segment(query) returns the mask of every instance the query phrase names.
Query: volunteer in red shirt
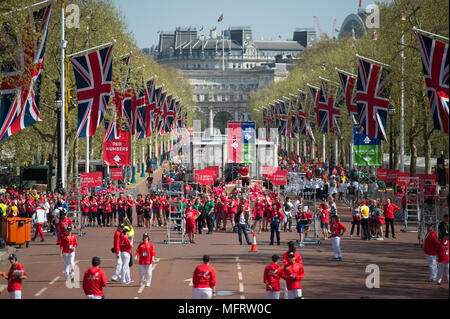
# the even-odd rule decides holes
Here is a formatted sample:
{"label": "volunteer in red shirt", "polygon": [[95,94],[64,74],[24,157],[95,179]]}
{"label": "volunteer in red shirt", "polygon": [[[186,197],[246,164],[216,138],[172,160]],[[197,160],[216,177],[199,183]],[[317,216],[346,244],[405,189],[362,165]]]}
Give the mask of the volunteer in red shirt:
{"label": "volunteer in red shirt", "polygon": [[210,299],[216,295],[215,287],[216,285],[216,272],[214,268],[209,265],[210,257],[204,254],[203,259],[204,264],[197,266],[194,271],[193,276],[193,299]]}
{"label": "volunteer in red shirt", "polygon": [[224,231],[226,231],[227,222],[228,214],[228,208],[229,210],[228,204],[229,202],[226,196],[225,197],[225,193],[224,192],[220,198],[221,205],[220,208],[220,215],[222,223],[223,226],[221,230]]}
{"label": "volunteer in red shirt", "polygon": [[189,242],[194,244],[195,243],[194,238],[196,231],[196,222],[195,218],[200,214],[197,210],[192,208],[192,205],[189,201],[185,209],[185,231],[188,236],[189,240]]}
{"label": "volunteer in red shirt", "polygon": [[120,253],[120,240],[122,236],[122,232],[124,228],[124,224],[119,224],[114,234],[112,251],[115,255],[116,259],[116,264],[115,271],[112,277],[112,281],[115,282],[120,281],[121,277],[122,263],[122,261]]}
{"label": "volunteer in red shirt", "polygon": [[228,204],[228,210],[229,216],[228,218],[230,219],[232,227],[232,232],[236,232],[235,217],[237,213],[238,203],[236,196],[232,196],[231,199]]}
{"label": "volunteer in red shirt", "polygon": [[320,221],[322,232],[324,237],[323,240],[327,240],[328,238],[328,216],[329,212],[327,204],[324,201],[320,206],[319,210],[320,216]]}
{"label": "volunteer in red shirt", "polygon": [[132,220],[133,214],[133,209],[134,201],[131,195],[128,195],[128,199],[126,201],[126,214],[132,225],[133,218]]}
{"label": "volunteer in red shirt", "polygon": [[279,259],[280,259],[278,255],[272,255],[272,263],[266,266],[264,272],[264,283],[266,286],[266,299],[280,299],[280,280],[282,273],[283,269],[279,263]]}
{"label": "volunteer in red shirt", "polygon": [[264,205],[260,197],[257,197],[255,201],[254,214],[255,218],[254,216],[255,221],[253,226],[253,230],[255,233],[257,225],[259,226],[258,234],[261,233],[262,227],[262,223],[264,211]]}
{"label": "volunteer in red shirt", "polygon": [[[289,242],[288,243],[288,251],[287,251],[283,254],[283,258],[282,263],[283,261],[283,266],[287,266],[289,263],[289,255],[292,251],[295,255],[295,262],[298,263],[302,264],[302,259],[300,255],[296,250],[295,242],[291,241]],[[284,285],[284,299],[288,299],[288,291],[286,283]]]}
{"label": "volunteer in red shirt", "polygon": [[270,219],[272,212],[272,202],[269,196],[266,196],[265,200],[264,201],[264,209],[263,214],[264,220],[263,218],[263,223],[262,227],[264,231],[268,231],[268,224],[270,223]]}
{"label": "volunteer in red shirt", "polygon": [[90,211],[89,204],[89,200],[87,196],[88,195],[83,195],[83,198],[81,202],[82,221],[82,228],[87,227],[88,223],[89,211]]}
{"label": "volunteer in red shirt", "polygon": [[274,245],[274,236],[276,233],[277,241],[277,245],[280,245],[280,225],[281,219],[282,221],[284,217],[281,211],[281,208],[278,208],[277,204],[273,202],[272,207],[272,211],[270,217],[271,225],[270,223],[271,229],[270,241],[270,245]]}
{"label": "volunteer in red shirt", "polygon": [[75,251],[78,246],[76,237],[72,233],[72,227],[68,225],[65,236],[62,238],[60,248],[60,254],[63,258],[63,271],[67,280],[72,280],[74,275],[75,263]]}
{"label": "volunteer in red shirt", "polygon": [[126,206],[126,201],[125,195],[124,193],[120,193],[120,196],[118,200],[117,201],[118,224],[122,224],[125,216]]}
{"label": "volunteer in red shirt", "polygon": [[155,261],[155,255],[156,257],[154,246],[150,241],[149,234],[144,232],[142,241],[139,245],[136,251],[135,260],[139,257],[140,276],[140,287],[146,282],[146,286],[150,288],[152,277],[152,265]]}
{"label": "volunteer in red shirt", "polygon": [[107,195],[104,200],[103,207],[104,205],[104,212],[105,220],[103,221],[103,225],[106,226],[111,226],[112,214],[112,202],[109,195]]}
{"label": "volunteer in red shirt", "polygon": [[238,174],[242,181],[242,185],[245,190],[249,185],[250,177],[250,172],[248,168],[243,164],[241,164],[241,166],[238,171]]}
{"label": "volunteer in red shirt", "polygon": [[430,271],[430,276],[429,281],[434,283],[437,279],[437,257],[439,249],[439,242],[437,234],[433,229],[433,223],[427,223],[427,234],[425,235],[424,246],[424,250]]}
{"label": "volunteer in red shirt", "polygon": [[448,238],[449,240],[449,235],[447,231],[443,236],[443,239],[440,241],[438,251],[438,256],[437,258],[438,262],[438,266],[437,285],[441,285],[442,278],[444,274],[445,273],[446,273],[447,279],[447,283],[449,283],[449,243]]}
{"label": "volunteer in red shirt", "polygon": [[1,276],[8,280],[8,285],[7,290],[10,296],[10,299],[21,299],[22,295],[22,280],[26,279],[28,275],[21,264],[17,262],[17,256],[14,254],[10,254],[8,258],[11,265],[8,275],[0,271]]}
{"label": "volunteer in red shirt", "polygon": [[144,204],[144,200],[142,194],[138,194],[137,198],[135,202],[136,206],[136,210],[138,227],[143,227],[144,223],[144,217],[143,219],[144,210],[143,208]]}
{"label": "volunteer in red shirt", "polygon": [[63,239],[65,235],[69,226],[72,227],[73,227],[73,223],[71,219],[67,217],[67,215],[66,211],[61,208],[60,215],[61,213],[60,218],[58,225],[59,234],[60,238],[57,243],[58,244],[60,244],[62,237]]}
{"label": "volunteer in red shirt", "polygon": [[132,247],[129,237],[128,239],[128,234],[129,230],[125,227],[122,232],[122,236],[121,236],[119,244],[120,250],[120,255],[122,262],[121,279],[123,284],[128,284],[133,282],[135,281],[131,280],[129,263],[130,263],[131,253]]}
{"label": "volunteer in red shirt", "polygon": [[85,272],[83,279],[83,289],[87,299],[104,299],[103,289],[107,284],[107,279],[106,275],[104,271],[98,267],[101,262],[99,257],[92,257],[92,267]]}
{"label": "volunteer in red shirt", "polygon": [[337,216],[332,216],[332,222],[330,226],[331,238],[331,242],[334,252],[334,256],[333,260],[342,261],[341,251],[340,249],[340,245],[341,235],[342,237],[346,230],[346,227],[340,222],[340,218]]}
{"label": "volunteer in red shirt", "polygon": [[305,275],[304,269],[302,264],[295,262],[295,257],[296,257],[294,252],[289,252],[289,264],[283,268],[282,276],[285,280],[288,291],[288,299],[302,299],[302,295],[301,282]]}
{"label": "volunteer in red shirt", "polygon": [[386,203],[383,208],[383,212],[385,219],[386,228],[385,233],[385,237],[388,238],[389,236],[389,225],[391,225],[392,234],[392,238],[396,238],[395,234],[394,225],[394,215],[400,208],[394,204],[390,202],[390,198],[386,198]]}

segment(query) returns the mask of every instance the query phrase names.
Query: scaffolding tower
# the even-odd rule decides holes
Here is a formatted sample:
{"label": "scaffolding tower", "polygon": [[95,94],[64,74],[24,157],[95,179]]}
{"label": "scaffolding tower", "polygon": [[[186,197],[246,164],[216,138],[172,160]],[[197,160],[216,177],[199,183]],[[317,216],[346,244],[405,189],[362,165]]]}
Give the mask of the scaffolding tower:
{"label": "scaffolding tower", "polygon": [[439,195],[436,188],[434,194],[425,194],[423,188],[421,191],[421,207],[422,215],[420,220],[419,243],[420,246],[423,247],[426,234],[426,223],[430,223],[437,227],[439,219],[439,202],[438,204]]}
{"label": "scaffolding tower", "polygon": [[169,213],[167,227],[167,240],[164,240],[164,244],[187,244],[188,242],[185,238],[185,222],[184,213],[182,209],[182,205],[181,198],[183,194],[184,188],[184,182],[177,182],[169,184],[169,188],[166,192],[167,195],[177,199],[176,201],[171,200],[169,206]]}
{"label": "scaffolding tower", "polygon": [[[316,244],[320,245],[319,232],[319,226],[320,226],[318,218],[317,209],[317,188],[318,186],[316,181],[311,181],[308,188],[303,188],[299,193],[303,200],[303,207],[300,209],[305,209],[305,213],[309,215],[309,214],[313,215],[311,222],[312,223],[306,226],[310,228],[305,233],[304,244]],[[306,235],[312,226],[313,228],[313,236],[311,237]]]}
{"label": "scaffolding tower", "polygon": [[69,190],[67,198],[67,204],[69,208],[67,213],[67,217],[71,218],[73,225],[73,229],[72,233],[76,236],[84,237],[86,234],[82,229],[82,214],[80,209],[81,203],[81,176],[72,178],[72,183],[69,184]]}
{"label": "scaffolding tower", "polygon": [[405,227],[401,232],[418,232],[420,228],[420,201],[419,182],[419,178],[415,177],[411,177],[405,180],[405,197],[406,203],[404,211],[404,223]]}

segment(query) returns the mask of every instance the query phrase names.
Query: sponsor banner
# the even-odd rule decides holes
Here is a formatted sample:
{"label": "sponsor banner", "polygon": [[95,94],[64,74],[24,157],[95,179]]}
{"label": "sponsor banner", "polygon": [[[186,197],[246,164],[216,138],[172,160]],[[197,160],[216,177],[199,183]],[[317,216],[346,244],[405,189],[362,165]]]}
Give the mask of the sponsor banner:
{"label": "sponsor banner", "polygon": [[398,171],[399,170],[386,169],[387,171],[386,182],[391,183],[395,183],[396,181],[396,175]]}
{"label": "sponsor banner", "polygon": [[214,178],[215,180],[219,178],[219,166],[209,166],[204,169],[205,170],[213,171],[214,173]]}
{"label": "sponsor banner", "polygon": [[386,181],[387,179],[387,170],[389,169],[383,168],[378,168],[377,171],[377,179],[381,181]]}
{"label": "sponsor banner", "polygon": [[278,167],[270,166],[262,166],[262,176],[267,178],[278,170]]}
{"label": "sponsor banner", "polygon": [[104,185],[103,184],[103,174],[100,172],[94,172],[90,173],[82,173],[80,174],[81,178],[81,187],[85,187],[90,188],[100,186]]}
{"label": "sponsor banner", "polygon": [[436,175],[434,174],[415,174],[414,177],[419,178],[419,183],[420,187],[423,187],[425,184],[430,183],[431,185],[435,185],[436,183]]}
{"label": "sponsor banner", "polygon": [[202,185],[206,185],[211,186],[209,185],[214,185],[214,172],[209,170],[195,170],[194,173],[194,182],[199,184]]}
{"label": "sponsor banner", "polygon": [[382,166],[381,140],[359,133],[359,128],[357,124],[354,127],[354,165],[363,166]]}
{"label": "sponsor banner", "polygon": [[131,136],[129,131],[120,131],[119,133],[120,135],[118,139],[109,140],[104,142],[103,157],[103,161],[105,165],[114,166],[131,166]]}
{"label": "sponsor banner", "polygon": [[250,122],[242,122],[242,163],[254,163],[256,158],[256,146],[255,142],[256,138],[255,129],[256,131],[256,126],[254,121]]}
{"label": "sponsor banner", "polygon": [[242,127],[241,122],[228,122],[228,163],[241,163],[242,141]]}
{"label": "sponsor banner", "polygon": [[269,178],[272,182],[273,185],[286,185],[286,178],[288,174],[288,172],[289,171],[285,170],[278,169],[277,171],[270,176],[269,177]]}
{"label": "sponsor banner", "polygon": [[123,168],[111,168],[111,180],[123,180]]}
{"label": "sponsor banner", "polygon": [[399,186],[405,186],[407,181],[408,183],[410,178],[410,173],[405,173],[397,172],[396,175],[396,184]]}

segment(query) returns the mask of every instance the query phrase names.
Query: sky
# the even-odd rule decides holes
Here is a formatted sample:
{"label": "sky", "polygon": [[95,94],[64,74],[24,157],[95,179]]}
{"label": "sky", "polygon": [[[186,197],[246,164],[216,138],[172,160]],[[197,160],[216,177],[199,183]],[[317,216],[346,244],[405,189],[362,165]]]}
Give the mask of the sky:
{"label": "sky", "polygon": [[[283,40],[292,39],[294,28],[312,27],[317,29],[313,16],[317,16],[324,32],[331,36],[333,20],[336,16],[336,28],[339,29],[346,16],[357,11],[360,0],[224,0],[220,1],[216,0],[112,0],[113,4],[123,13],[129,30],[134,36],[140,48],[147,48],[158,43],[159,37],[158,30],[165,31],[173,31],[178,27],[196,27],[198,32],[203,25],[203,31],[198,34],[209,35],[209,30],[216,26],[218,31],[234,26],[251,26],[254,40],[279,40],[279,35]],[[375,0],[361,0],[362,8],[366,8],[368,4],[373,4]],[[223,21],[219,24],[217,20],[223,12]]]}

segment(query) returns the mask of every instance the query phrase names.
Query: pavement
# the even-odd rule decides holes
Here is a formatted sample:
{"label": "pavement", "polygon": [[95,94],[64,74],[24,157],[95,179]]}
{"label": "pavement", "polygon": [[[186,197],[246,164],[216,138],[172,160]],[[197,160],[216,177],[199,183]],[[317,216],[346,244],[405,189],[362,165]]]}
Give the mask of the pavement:
{"label": "pavement", "polygon": [[[128,285],[110,282],[115,266],[115,258],[111,251],[115,226],[102,228],[86,228],[86,237],[77,237],[79,245],[75,258],[79,271],[79,279],[71,284],[66,284],[63,273],[63,266],[56,240],[47,233],[45,242],[32,242],[29,247],[17,249],[16,254],[29,275],[28,279],[24,280],[22,296],[26,299],[76,299],[85,298],[81,285],[83,274],[90,266],[92,256],[99,256],[102,261],[101,268],[107,273],[108,283],[104,290],[106,299],[190,299],[192,295],[192,275],[195,267],[200,264],[203,254],[211,255],[211,264],[217,271],[217,299],[265,299],[263,279],[264,266],[271,263],[271,255],[276,254],[282,255],[287,249],[287,241],[299,239],[296,232],[281,232],[281,246],[269,246],[270,231],[256,235],[258,252],[251,252],[249,245],[239,245],[237,233],[217,232],[211,235],[204,234],[195,236],[196,244],[163,244],[168,235],[166,229],[162,227],[148,229],[135,227],[135,240],[133,254],[144,232],[149,232],[151,241],[155,246],[157,260],[154,266],[152,283],[151,287],[139,287],[139,266],[135,263],[131,268],[131,277],[135,282]],[[302,281],[302,289],[305,299],[358,299],[362,298],[385,299],[448,299],[449,287],[445,278],[442,287],[426,281],[429,275],[427,263],[422,248],[418,247],[417,233],[401,233],[402,224],[396,223],[397,239],[388,238],[383,241],[370,240],[366,241],[349,237],[351,212],[345,204],[338,203],[338,211],[347,230],[341,242],[343,262],[332,261],[333,251],[329,240],[299,248],[305,270],[305,277]],[[368,288],[366,284],[371,282],[372,269],[379,267],[379,288]],[[9,266],[7,261],[0,261],[0,271],[8,272]],[[146,193],[145,181],[138,185],[141,193]],[[0,283],[0,292],[6,288],[6,280]],[[0,299],[7,299],[9,295],[2,293]]]}

